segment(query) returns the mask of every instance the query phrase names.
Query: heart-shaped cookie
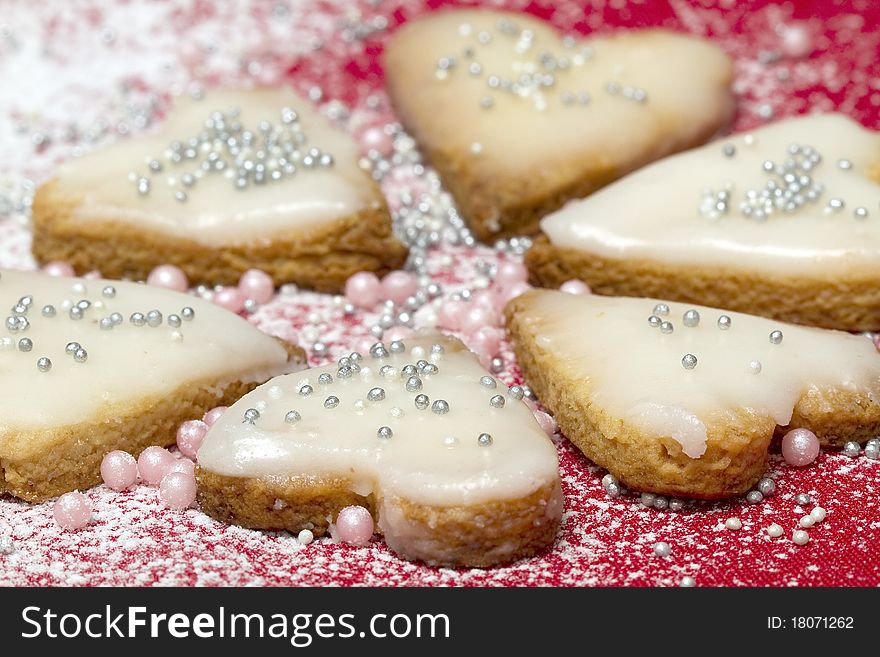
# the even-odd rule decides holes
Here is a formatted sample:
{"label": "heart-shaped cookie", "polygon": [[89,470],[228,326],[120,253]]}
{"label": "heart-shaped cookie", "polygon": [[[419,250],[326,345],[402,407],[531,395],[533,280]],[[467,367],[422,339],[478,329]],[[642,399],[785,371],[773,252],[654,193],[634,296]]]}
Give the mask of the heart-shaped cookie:
{"label": "heart-shaped cookie", "polygon": [[41,274],[4,271],[0,274],[0,305],[9,310],[0,344],[0,492],[36,502],[78,488],[86,488],[100,482],[100,462],[106,453],[118,449],[136,453],[151,444],[173,445],[178,424],[215,406],[232,402],[245,392],[274,375],[302,367],[304,356],[298,348],[287,346],[256,329],[240,317],[202,299],[154,287],[122,282],[49,277]]}
{"label": "heart-shaped cookie", "polygon": [[157,133],[125,140],[64,165],[56,177],[37,191],[33,212],[33,252],[38,261],[64,260],[70,262],[80,274],[97,269],[107,277],[145,279],[153,267],[166,262],[180,266],[192,282],[234,284],[245,270],[257,267],[271,274],[276,283],[291,282],[322,291],[338,292],[352,273],[364,270],[382,272],[401,266],[407,251],[392,235],[390,217],[380,189],[359,166],[359,146],[290,90],[212,91],[200,99],[179,97]]}
{"label": "heart-shaped cookie", "polygon": [[200,508],[220,520],[253,528],[310,530],[320,537],[342,508],[356,503],[370,509],[387,544],[402,557],[448,566],[490,566],[533,554],[552,542],[563,509],[555,448],[523,401],[521,388],[508,389],[480,366],[476,357],[455,339],[435,335],[375,346],[365,358],[357,354],[342,358],[336,367],[320,367],[273,379],[236,402],[209,431],[197,455]]}
{"label": "heart-shaped cookie", "polygon": [[750,133],[727,138],[692,151],[659,161],[592,195],[544,218],[541,225],[547,239],[539,239],[525,259],[535,281],[549,287],[580,277],[601,294],[659,297],[718,306],[798,323],[850,330],[880,329],[880,136],[838,113],[789,119]]}
{"label": "heart-shaped cookie", "polygon": [[572,198],[582,197],[652,160],[706,141],[728,122],[733,109],[730,59],[717,47],[701,39],[661,30],[634,31],[584,40],[560,37],[549,24],[523,15],[483,10],[443,11],[407,24],[393,37],[385,55],[388,91],[402,121],[440,174],[479,239],[535,233],[539,218]]}
{"label": "heart-shaped cookie", "polygon": [[637,490],[700,498],[719,498],[743,493],[761,477],[766,467],[768,446],[775,433],[794,428],[811,429],[825,445],[867,440],[880,433],[880,356],[870,340],[841,332],[785,324],[764,318],[699,306],[641,298],[570,295],[559,291],[533,290],[511,301],[505,312],[525,379],[555,416],[564,434],[591,459]]}

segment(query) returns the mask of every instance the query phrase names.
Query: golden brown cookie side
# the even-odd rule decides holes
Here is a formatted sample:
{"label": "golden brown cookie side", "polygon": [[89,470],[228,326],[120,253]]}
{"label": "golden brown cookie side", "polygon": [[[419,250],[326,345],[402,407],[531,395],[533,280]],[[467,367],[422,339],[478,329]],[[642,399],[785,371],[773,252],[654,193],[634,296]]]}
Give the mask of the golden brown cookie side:
{"label": "golden brown cookie side", "polygon": [[578,279],[587,283],[594,293],[613,296],[651,297],[705,305],[763,316],[782,321],[825,328],[853,331],[877,330],[880,325],[880,280],[870,272],[849,271],[837,277],[811,275],[809,271],[797,277],[743,268],[739,269],[721,266],[679,265],[647,260],[607,258],[576,249],[556,246],[542,234],[524,256],[532,282],[541,287],[556,288],[567,280]]}
{"label": "golden brown cookie side", "polygon": [[[175,443],[177,429],[183,421],[201,418],[206,411],[217,406],[230,405],[261,383],[236,380],[187,381],[165,394],[143,399],[137,403],[105,408],[103,415],[78,424],[58,427],[50,431],[21,432],[4,436],[4,446],[0,455],[0,494],[4,493],[32,502],[40,502],[75,489],[86,489],[101,483],[100,466],[105,454],[114,450],[124,450],[136,456],[146,447],[154,445],[168,446]],[[290,362],[305,363],[305,353],[298,347],[285,343]]]}
{"label": "golden brown cookie side", "polygon": [[342,508],[357,504],[369,509],[379,526],[383,506],[394,506],[395,528],[405,525],[405,540],[401,544],[390,537],[388,546],[406,558],[424,561],[431,565],[451,567],[486,567],[499,565],[536,554],[553,542],[558,528],[561,506],[561,493],[558,482],[541,488],[526,497],[510,500],[499,500],[483,504],[441,507],[424,505],[403,499],[381,500],[372,495],[357,495],[345,478],[296,477],[286,478],[227,477],[197,467],[198,497],[201,510],[219,521],[254,529],[299,531],[308,528],[318,537],[326,535],[330,524]]}
{"label": "golden brown cookie side", "polygon": [[774,435],[779,436],[789,429],[802,427],[814,431],[823,445],[839,445],[851,440],[862,442],[880,433],[880,405],[862,391],[810,389],[796,404],[791,421],[787,427],[777,427],[772,418],[757,416],[744,410],[728,413],[729,420],[708,424],[706,452],[696,460],[683,453],[678,442],[670,437],[654,438],[592,403],[588,382],[572,378],[557,357],[542,348],[524,318],[528,314],[529,297],[527,293],[510,302],[505,311],[508,329],[523,376],[547,408],[553,412],[562,431],[588,458],[608,470],[630,488],[663,494],[709,499],[733,496],[746,492],[765,472],[769,445]]}
{"label": "golden brown cookie side", "polygon": [[408,252],[392,233],[390,216],[381,193],[374,184],[374,204],[354,215],[247,243],[215,247],[119,221],[77,220],[74,215],[81,200],[57,195],[57,181],[51,181],[36,191],[33,209],[33,255],[41,265],[54,259],[69,262],[79,275],[97,269],[107,278],[144,280],[155,266],[168,263],[179,266],[193,283],[235,285],[242,273],[251,268],[262,269],[271,275],[276,284],[291,283],[323,292],[336,293],[342,290],[348,277],[359,271],[373,271],[380,275],[403,265]]}

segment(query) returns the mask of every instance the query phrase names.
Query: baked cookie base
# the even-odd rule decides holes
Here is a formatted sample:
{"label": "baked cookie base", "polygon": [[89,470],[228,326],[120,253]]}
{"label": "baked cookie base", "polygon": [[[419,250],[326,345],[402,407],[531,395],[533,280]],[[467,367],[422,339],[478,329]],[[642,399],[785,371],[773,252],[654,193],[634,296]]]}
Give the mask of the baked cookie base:
{"label": "baked cookie base", "polygon": [[558,528],[562,495],[558,483],[541,488],[527,497],[469,506],[431,507],[400,499],[386,500],[353,492],[350,483],[341,478],[298,477],[269,479],[219,475],[199,467],[196,471],[199,503],[202,511],[219,521],[252,529],[299,531],[309,529],[318,537],[324,536],[340,510],[348,505],[360,505],[370,510],[378,528],[381,515],[394,514],[395,536],[385,536],[388,546],[404,558],[423,561],[434,566],[457,567],[486,567],[500,565],[534,555],[552,543]]}
{"label": "baked cookie base", "polygon": [[161,264],[174,264],[181,268],[193,283],[235,285],[242,273],[252,268],[258,268],[270,274],[277,285],[292,283],[322,292],[335,293],[342,291],[346,280],[357,271],[373,271],[380,275],[403,266],[408,252],[392,233],[390,215],[377,187],[375,205],[356,214],[330,222],[247,243],[214,247],[188,239],[151,230],[123,221],[84,221],[74,217],[80,200],[56,194],[57,181],[51,181],[38,189],[33,203],[33,255],[40,264],[55,260],[68,261],[79,275],[98,269],[105,278],[145,280],[154,267]]}
{"label": "baked cookie base", "polygon": [[[104,415],[78,424],[58,427],[53,430],[5,436],[7,448],[0,452],[0,493],[37,503],[76,489],[86,489],[101,483],[100,466],[104,456],[112,450],[124,450],[136,456],[145,448],[152,445],[169,446],[175,444],[177,430],[182,422],[200,417],[213,407],[232,404],[261,382],[227,381],[188,382],[165,394],[143,399],[139,403],[121,408],[108,408]],[[292,362],[305,362],[305,354],[300,348],[285,344]]]}
{"label": "baked cookie base", "polygon": [[548,288],[557,288],[566,280],[579,279],[588,284],[594,293],[615,296],[651,297],[711,306],[768,317],[782,321],[824,328],[852,331],[871,331],[880,329],[880,280],[875,276],[853,272],[841,277],[829,278],[811,277],[809,272],[797,277],[720,266],[676,265],[654,261],[606,258],[575,249],[553,245],[546,236],[541,235],[524,256],[533,284]]}
{"label": "baked cookie base", "polygon": [[670,437],[654,437],[612,415],[591,402],[589,388],[585,382],[566,375],[562,362],[541,347],[517,317],[527,309],[527,294],[510,301],[505,311],[507,325],[522,374],[544,405],[553,412],[562,432],[592,461],[605,468],[631,489],[667,495],[703,499],[716,499],[740,495],[748,491],[766,472],[769,447],[774,436],[779,437],[790,429],[802,427],[814,431],[823,445],[841,445],[848,441],[863,442],[880,433],[880,405],[866,394],[843,390],[810,390],[797,402],[789,426],[778,428],[772,419],[741,411],[724,424],[709,423],[706,452],[696,460],[684,454],[679,443]]}

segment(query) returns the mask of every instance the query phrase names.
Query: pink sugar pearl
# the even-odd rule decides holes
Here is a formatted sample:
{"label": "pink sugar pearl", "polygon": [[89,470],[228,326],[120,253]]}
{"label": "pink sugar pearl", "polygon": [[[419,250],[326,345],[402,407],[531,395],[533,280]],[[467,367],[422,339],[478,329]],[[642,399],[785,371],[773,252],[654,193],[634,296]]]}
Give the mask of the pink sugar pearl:
{"label": "pink sugar pearl", "polygon": [[499,352],[501,341],[501,332],[497,329],[490,327],[483,327],[473,333],[467,341],[468,347],[474,352],[480,356],[494,357]]}
{"label": "pink sugar pearl", "polygon": [[814,47],[810,33],[803,25],[796,24],[786,28],[782,34],[782,51],[787,57],[794,58],[800,58],[805,57],[813,51]]}
{"label": "pink sugar pearl", "polygon": [[156,485],[161,481],[174,461],[173,455],[164,448],[156,446],[151,446],[142,451],[137,461],[138,469],[140,477],[144,482],[150,485]]}
{"label": "pink sugar pearl", "polygon": [[266,303],[274,297],[275,289],[274,282],[271,276],[262,270],[256,269],[250,269],[241,275],[238,285],[238,289],[245,299],[252,299],[260,304]]}
{"label": "pink sugar pearl", "polygon": [[336,534],[342,542],[360,546],[364,546],[369,543],[374,532],[374,522],[369,510],[361,506],[349,506],[342,509],[339,513],[336,520]]}
{"label": "pink sugar pearl", "polygon": [[212,300],[216,304],[234,313],[239,313],[243,308],[245,299],[237,287],[224,287],[215,293]]}
{"label": "pink sugar pearl", "polygon": [[218,406],[206,412],[203,417],[203,422],[209,427],[213,425],[223,414],[227,410],[227,406]]}
{"label": "pink sugar pearl", "polygon": [[360,308],[367,309],[371,309],[379,302],[382,292],[382,286],[377,276],[371,272],[358,272],[349,277],[345,285],[345,296],[349,302]]}
{"label": "pink sugar pearl", "polygon": [[485,327],[494,327],[500,325],[500,317],[497,311],[493,307],[480,305],[471,303],[461,318],[459,328],[467,333],[471,333]]}
{"label": "pink sugar pearl", "polygon": [[62,261],[51,261],[42,267],[42,272],[50,276],[57,277],[71,277],[75,275],[74,268],[69,263]]}
{"label": "pink sugar pearl", "polygon": [[196,454],[201,446],[209,427],[206,422],[199,420],[190,420],[181,424],[177,431],[176,437],[177,445],[181,453],[185,456],[192,459],[196,458]]}
{"label": "pink sugar pearl", "polygon": [[418,289],[418,281],[415,275],[409,272],[398,270],[391,272],[384,277],[381,282],[383,297],[391,300],[398,304],[402,304],[409,297],[416,293]]}
{"label": "pink sugar pearl", "polygon": [[528,272],[525,266],[520,262],[508,262],[503,263],[499,266],[495,276],[495,284],[503,288],[507,288],[513,286],[514,284],[527,282],[528,276]]}
{"label": "pink sugar pearl", "polygon": [[384,332],[383,336],[384,342],[390,342],[398,340],[406,340],[413,337],[414,331],[408,327],[402,326],[394,326]]}
{"label": "pink sugar pearl", "polygon": [[572,279],[563,283],[560,287],[560,291],[574,295],[585,295],[591,293],[590,287],[582,281],[576,279]]}
{"label": "pink sugar pearl", "polygon": [[459,300],[448,300],[440,306],[437,316],[437,325],[442,328],[449,330],[459,330],[462,320],[469,307],[469,303]]}
{"label": "pink sugar pearl", "polygon": [[161,500],[168,506],[175,509],[184,509],[192,505],[196,497],[196,483],[194,478],[191,474],[187,474],[180,472],[170,472],[162,478],[159,489],[159,495]]}
{"label": "pink sugar pearl", "polygon": [[92,508],[91,500],[85,495],[78,491],[73,491],[60,496],[56,501],[54,506],[53,513],[57,524],[64,529],[69,530],[75,530],[80,529],[88,525],[91,520]]}
{"label": "pink sugar pearl", "polygon": [[191,460],[187,458],[179,458],[174,460],[167,472],[166,475],[173,473],[182,473],[190,476],[194,476],[195,463]]}
{"label": "pink sugar pearl", "polygon": [[533,288],[526,282],[519,282],[504,290],[499,298],[502,303],[502,308],[507,305],[508,302]]}
{"label": "pink sugar pearl", "polygon": [[391,152],[393,145],[392,137],[380,126],[374,126],[365,130],[362,135],[362,142],[366,153],[373,149],[383,155],[387,155]]}
{"label": "pink sugar pearl", "polygon": [[133,456],[127,452],[119,450],[115,450],[105,455],[102,461],[100,470],[104,483],[110,488],[115,491],[122,491],[128,489],[137,482],[138,472],[137,462]]}
{"label": "pink sugar pearl", "polygon": [[553,436],[557,430],[558,426],[554,418],[545,412],[539,410],[535,410],[534,415],[538,423],[548,436]]}
{"label": "pink sugar pearl", "polygon": [[391,299],[395,304],[400,304],[416,293],[419,288],[419,282],[415,275],[405,271],[393,271],[385,276],[382,280],[382,294],[385,299]]}
{"label": "pink sugar pearl", "polygon": [[187,290],[189,286],[188,278],[181,268],[167,263],[156,267],[150,272],[146,281],[149,285],[168,289],[183,292]]}
{"label": "pink sugar pearl", "polygon": [[799,467],[807,465],[814,462],[818,455],[820,449],[819,440],[813,432],[807,429],[802,428],[798,428],[790,431],[782,438],[782,453],[785,460],[788,464]]}

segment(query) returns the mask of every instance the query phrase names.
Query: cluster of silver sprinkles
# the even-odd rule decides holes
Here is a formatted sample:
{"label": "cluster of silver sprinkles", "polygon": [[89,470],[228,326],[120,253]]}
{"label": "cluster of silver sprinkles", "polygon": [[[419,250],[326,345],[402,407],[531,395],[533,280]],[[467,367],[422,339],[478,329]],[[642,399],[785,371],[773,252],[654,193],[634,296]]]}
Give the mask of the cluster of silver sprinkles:
{"label": "cluster of silver sprinkles", "polygon": [[240,121],[240,110],[234,108],[225,112],[213,111],[205,121],[201,130],[195,135],[170,142],[161,158],[149,157],[145,159],[146,173],[130,172],[128,176],[139,196],[147,196],[154,192],[154,180],[161,180],[177,202],[185,203],[204,176],[225,176],[234,188],[241,190],[273,183],[292,177],[302,170],[333,167],[334,157],[311,144],[299,120],[298,114],[291,108],[282,108],[278,124],[262,119],[256,126],[246,127]]}
{"label": "cluster of silver sprinkles", "polygon": [[[466,41],[459,54],[449,54],[438,58],[435,67],[435,78],[446,81],[453,74],[481,80],[484,88],[477,101],[479,107],[487,111],[494,107],[497,99],[503,97],[530,102],[537,111],[546,111],[551,102],[562,107],[581,107],[590,105],[595,91],[572,87],[573,71],[586,65],[595,55],[593,48],[570,37],[563,38],[564,53],[558,56],[537,45],[535,33],[529,29],[523,29],[508,18],[500,18],[491,30],[477,30],[466,22],[458,27],[459,36]],[[497,40],[502,40],[509,45],[516,59],[514,63],[516,70],[512,75],[504,71],[488,70],[479,57],[481,48],[490,45]],[[607,80],[598,91],[607,95],[642,104],[649,98],[644,88],[620,84],[617,80]]]}
{"label": "cluster of silver sprinkles", "polygon": [[[825,190],[824,184],[813,179],[813,171],[822,161],[822,155],[809,145],[789,144],[785,158],[780,163],[769,160],[763,161],[762,170],[769,177],[763,188],[747,190],[736,206],[741,216],[758,221],[764,221],[780,214],[793,214],[809,204],[818,202]],[[703,190],[699,210],[702,215],[714,221],[729,213],[733,204],[733,184],[727,184],[719,191],[709,188]],[[831,199],[825,211],[836,211],[844,206],[839,199]],[[736,157],[735,148],[728,144],[721,149],[724,157]]]}

